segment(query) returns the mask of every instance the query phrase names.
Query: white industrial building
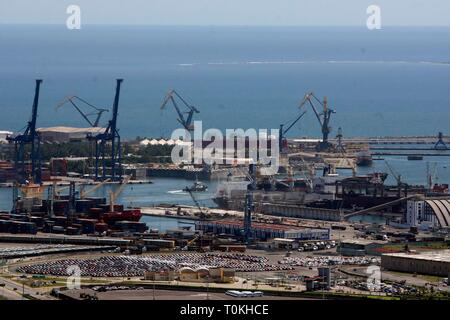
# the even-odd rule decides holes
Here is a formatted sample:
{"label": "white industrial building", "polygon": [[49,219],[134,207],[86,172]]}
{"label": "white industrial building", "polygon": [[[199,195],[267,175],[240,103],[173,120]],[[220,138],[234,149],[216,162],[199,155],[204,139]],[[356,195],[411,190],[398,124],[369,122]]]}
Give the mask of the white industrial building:
{"label": "white industrial building", "polygon": [[441,199],[436,199],[412,200],[407,201],[406,224],[410,227],[417,227],[421,229],[444,228],[450,227],[450,199]]}
{"label": "white industrial building", "polygon": [[13,132],[9,131],[0,131],[0,143],[6,143],[7,141],[6,137],[11,136],[13,135]]}

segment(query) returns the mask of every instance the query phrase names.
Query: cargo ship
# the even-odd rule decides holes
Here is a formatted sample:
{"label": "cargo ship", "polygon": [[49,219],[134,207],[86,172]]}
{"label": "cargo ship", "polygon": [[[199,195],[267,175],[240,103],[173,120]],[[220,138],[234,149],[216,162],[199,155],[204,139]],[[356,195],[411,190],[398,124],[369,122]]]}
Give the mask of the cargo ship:
{"label": "cargo ship", "polygon": [[[260,179],[257,183],[257,188],[253,193],[254,203],[272,203],[303,204],[314,201],[325,200],[332,200],[334,197],[335,181],[344,178],[334,174],[327,174],[320,177],[315,177],[311,179],[304,178],[268,179]],[[244,199],[249,181],[245,180],[240,180],[232,179],[218,184],[213,200],[221,209],[242,210],[244,206]]]}
{"label": "cargo ship", "polygon": [[[37,234],[37,232],[54,233],[62,233],[70,235],[89,234],[104,234],[113,235],[116,233],[128,233],[145,232],[148,228],[145,223],[139,222],[143,215],[140,209],[135,208],[125,209],[123,205],[115,204],[103,197],[82,197],[75,198],[70,195],[59,196],[53,199],[44,199],[31,191],[27,186],[21,187],[21,197],[17,198],[13,211],[0,214],[0,232]],[[32,190],[38,190],[34,185],[30,185]]]}

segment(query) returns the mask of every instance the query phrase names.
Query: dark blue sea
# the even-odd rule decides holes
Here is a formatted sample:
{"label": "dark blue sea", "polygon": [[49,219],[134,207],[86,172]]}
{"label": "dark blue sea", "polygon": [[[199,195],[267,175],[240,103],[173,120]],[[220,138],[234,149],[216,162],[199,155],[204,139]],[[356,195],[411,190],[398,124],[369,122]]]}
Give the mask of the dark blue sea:
{"label": "dark blue sea", "polygon": [[[64,26],[0,25],[0,110],[9,117],[0,117],[0,130],[20,130],[30,114],[35,78],[43,78],[38,126],[68,125],[83,126],[87,124],[72,108],[54,109],[65,96],[76,94],[97,106],[111,108],[116,78],[125,78],[121,97],[119,123],[121,135],[126,138],[168,136],[178,125],[173,109],[158,110],[168,88],[174,88],[201,111],[196,118],[203,120],[204,127],[224,128],[275,128],[298,115],[298,103],[307,91],[313,91],[318,97],[327,96],[331,107],[336,110],[332,124],[335,132],[340,125],[347,136],[435,134],[439,131],[447,132],[450,111],[450,28],[388,28],[372,31],[365,28],[349,27],[320,28],[306,27],[163,27],[83,26],[81,30],[68,30]],[[290,136],[319,136],[319,127],[311,111],[291,132]]]}

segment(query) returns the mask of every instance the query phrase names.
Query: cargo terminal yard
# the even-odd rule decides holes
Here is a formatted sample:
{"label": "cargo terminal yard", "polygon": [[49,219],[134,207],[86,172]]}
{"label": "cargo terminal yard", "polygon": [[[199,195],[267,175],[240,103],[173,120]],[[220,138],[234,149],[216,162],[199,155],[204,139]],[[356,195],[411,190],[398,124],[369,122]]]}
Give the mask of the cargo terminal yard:
{"label": "cargo terminal yard", "polygon": [[[269,168],[252,159],[228,164],[170,163],[170,153],[175,146],[185,146],[192,153],[193,143],[165,138],[127,140],[120,137],[118,128],[119,100],[123,79],[117,79],[110,119],[104,127],[98,126],[102,112],[89,129],[61,127],[43,128],[37,127],[39,96],[42,80],[37,80],[31,118],[24,133],[9,133],[1,145],[0,182],[11,198],[0,213],[0,295],[10,299],[179,299],[181,291],[190,297],[224,299],[254,298],[329,299],[349,298],[420,299],[449,299],[450,199],[448,184],[440,182],[431,163],[427,163],[426,185],[409,183],[385,158],[386,172],[370,169],[379,156],[401,155],[408,162],[420,161],[431,155],[446,156],[449,137],[441,133],[434,137],[345,138],[340,127],[335,138],[329,135],[333,111],[329,106],[327,98],[319,98],[309,91],[301,101],[295,117],[280,127],[280,137],[270,137],[278,142],[280,166],[278,171],[267,174]],[[193,117],[201,111],[186,102],[174,89],[164,98],[161,110],[172,105],[186,133],[193,133]],[[287,138],[288,131],[301,120],[306,110],[317,115],[321,138]],[[62,145],[68,148],[67,154],[56,157],[42,155],[41,145],[60,151]],[[68,280],[72,278],[74,268],[79,271],[80,287],[72,288]],[[379,284],[372,288],[370,270],[379,270]],[[251,140],[243,141],[243,148],[249,151]],[[169,220],[177,226],[162,227],[162,221],[169,224]],[[75,106],[79,101],[72,97],[71,104]],[[212,141],[201,141],[202,147]]]}

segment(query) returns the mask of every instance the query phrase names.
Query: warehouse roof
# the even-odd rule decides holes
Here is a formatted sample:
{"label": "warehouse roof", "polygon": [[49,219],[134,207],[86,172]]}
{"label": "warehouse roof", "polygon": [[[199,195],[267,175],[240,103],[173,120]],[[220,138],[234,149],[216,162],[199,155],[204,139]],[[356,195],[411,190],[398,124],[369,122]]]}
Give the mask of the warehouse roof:
{"label": "warehouse roof", "polygon": [[[304,231],[323,231],[328,229],[312,228],[291,226],[275,224],[252,222],[251,226],[255,229],[262,229],[278,231],[283,231],[287,232],[291,231],[295,232]],[[199,224],[205,224],[203,225],[213,224],[218,225],[231,226],[237,228],[243,228],[245,223],[241,220],[231,219],[223,219],[225,220],[205,221],[199,221]]]}
{"label": "warehouse roof", "polygon": [[450,262],[450,250],[443,250],[439,251],[433,251],[417,253],[394,253],[384,254],[381,256],[388,256],[395,257],[412,259],[419,260],[435,261],[440,262]]}
{"label": "warehouse roof", "polygon": [[38,128],[37,131],[40,132],[49,132],[68,133],[98,133],[103,132],[106,128],[98,127],[78,128],[74,127],[56,126],[57,127]]}

